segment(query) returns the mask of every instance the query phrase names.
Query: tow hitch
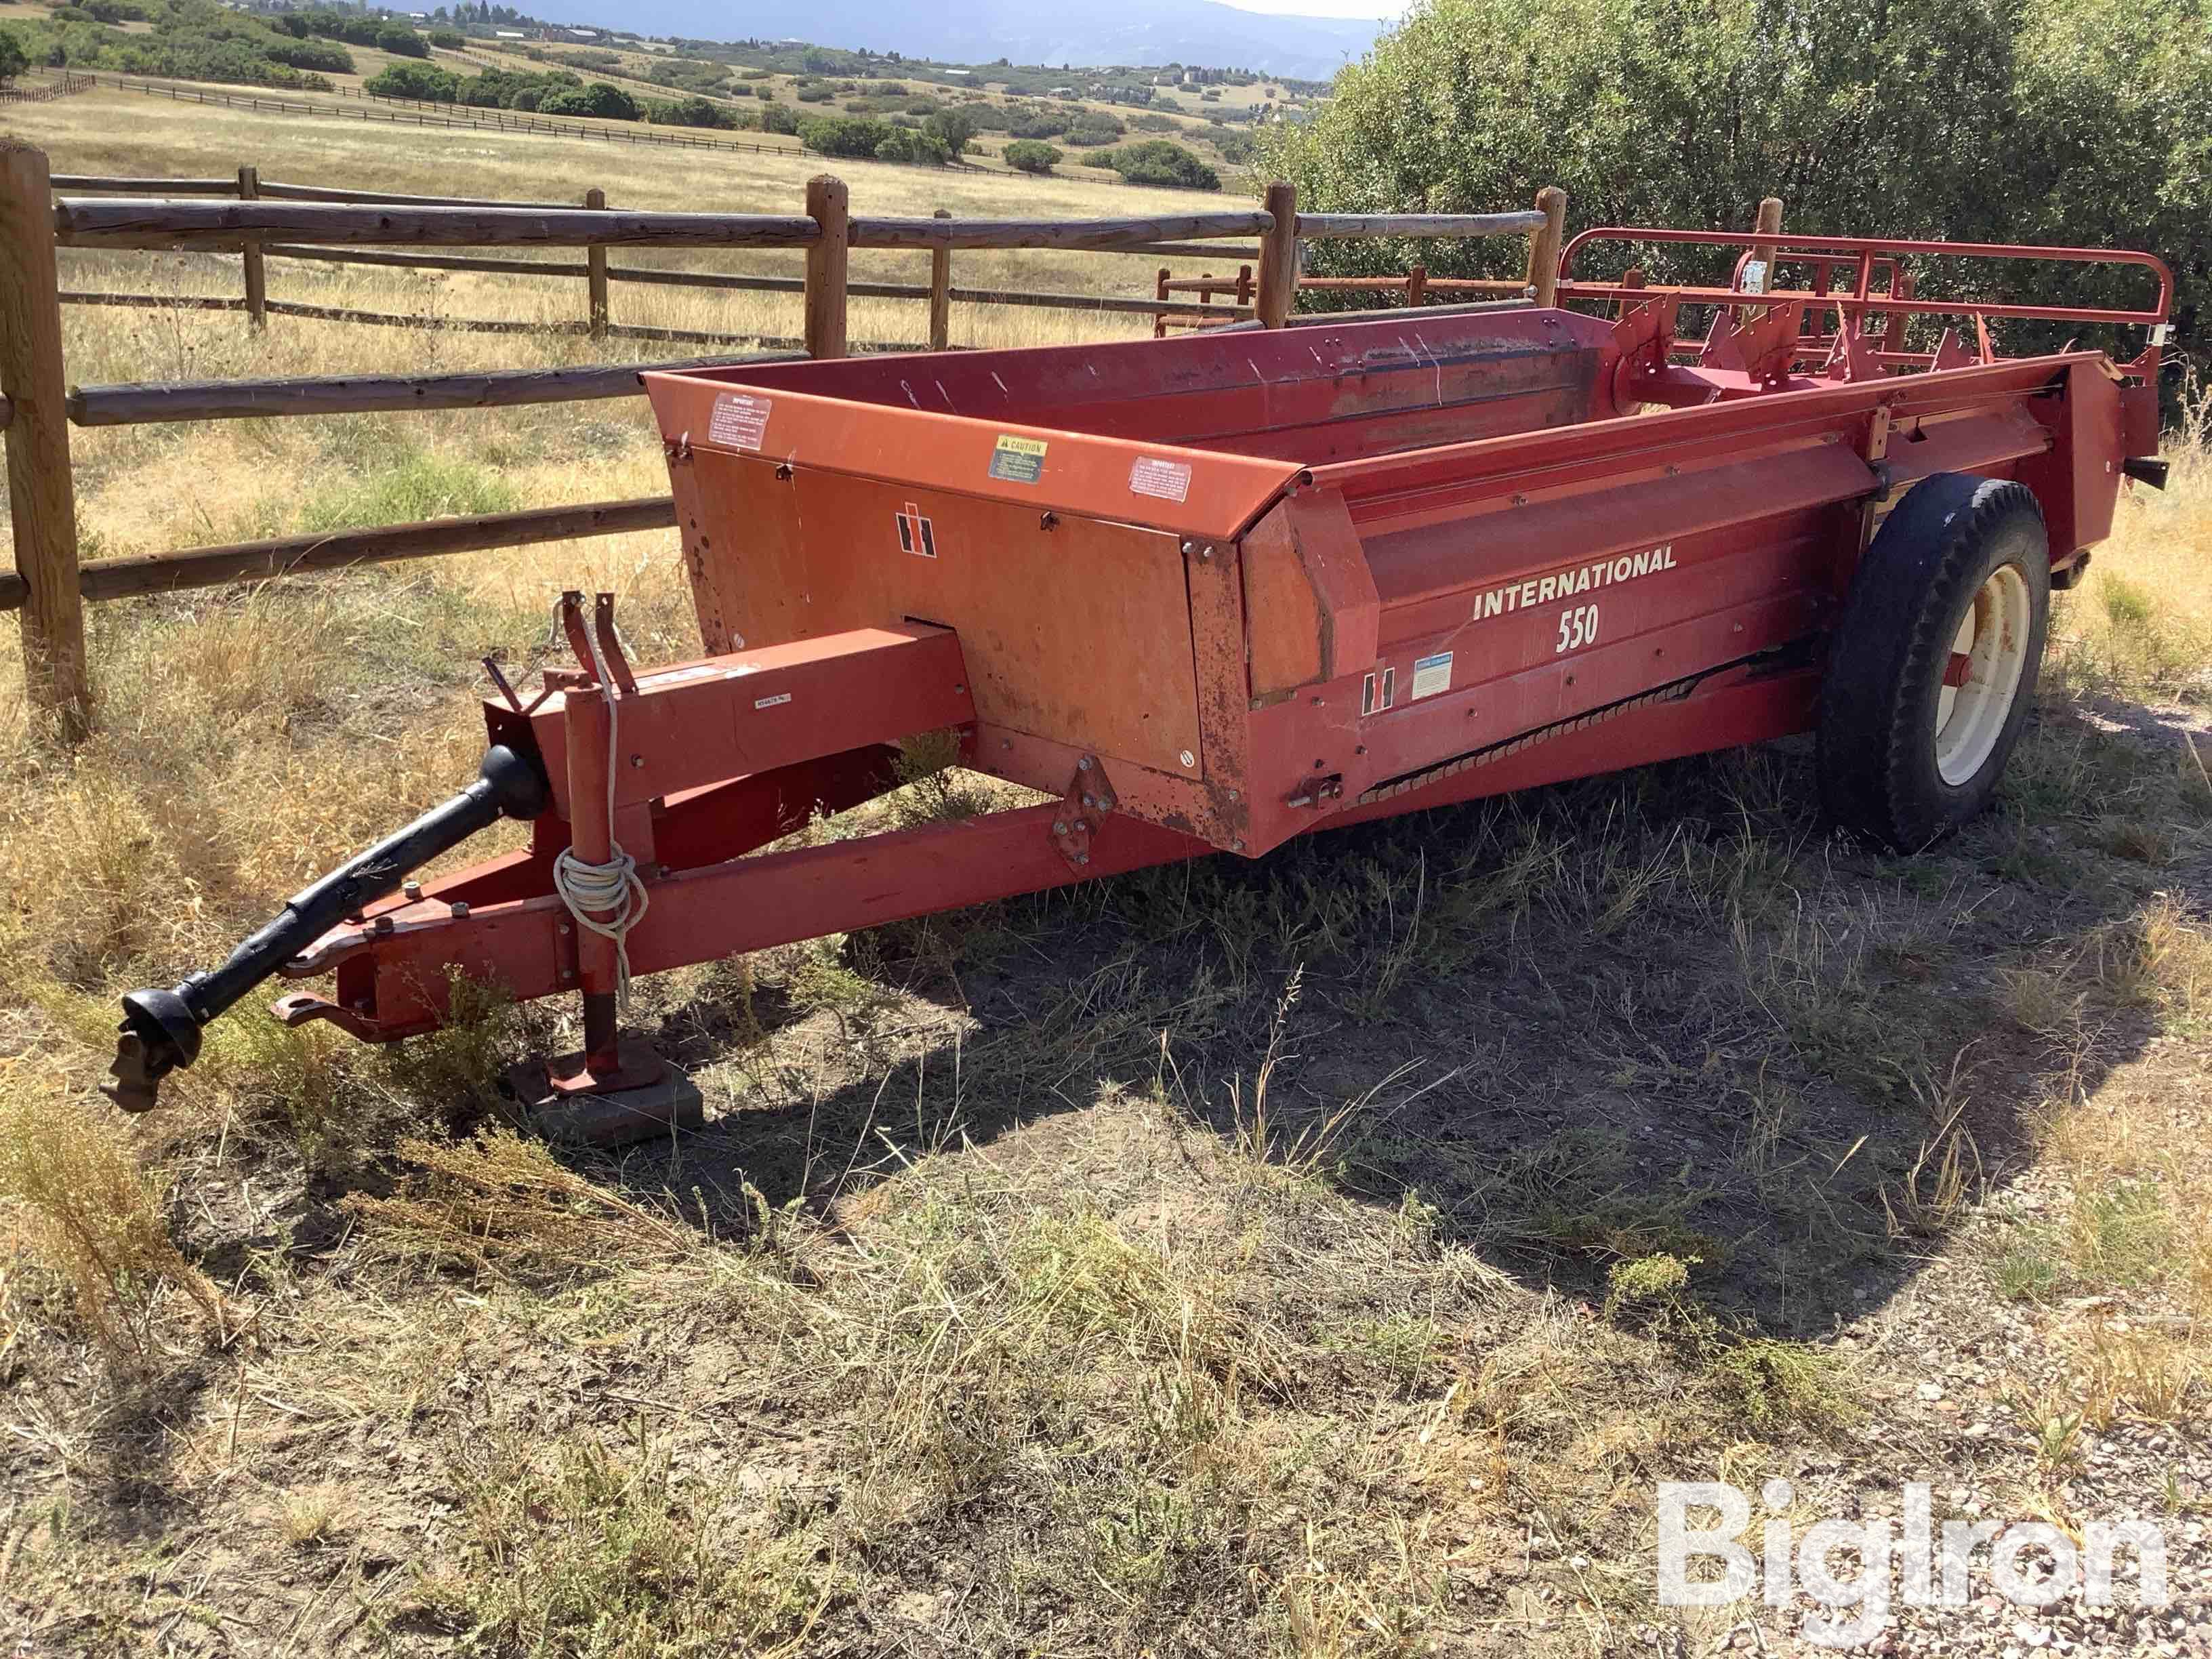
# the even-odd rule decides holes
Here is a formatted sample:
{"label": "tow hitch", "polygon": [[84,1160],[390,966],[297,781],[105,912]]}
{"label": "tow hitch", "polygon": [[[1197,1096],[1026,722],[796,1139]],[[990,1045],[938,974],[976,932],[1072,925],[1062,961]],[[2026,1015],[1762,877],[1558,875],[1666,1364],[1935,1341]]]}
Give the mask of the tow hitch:
{"label": "tow hitch", "polygon": [[530,821],[544,811],[551,798],[542,765],[507,745],[495,744],[486,750],[476,781],[402,830],[292,896],[280,915],[240,944],[220,968],[189,976],[172,989],[143,988],[126,994],[112,1076],[102,1091],[125,1110],[142,1114],[156,1105],[160,1080],[173,1070],[191,1067],[200,1052],[202,1028],[271,976],[334,925],[396,890],[411,872],[504,817]]}

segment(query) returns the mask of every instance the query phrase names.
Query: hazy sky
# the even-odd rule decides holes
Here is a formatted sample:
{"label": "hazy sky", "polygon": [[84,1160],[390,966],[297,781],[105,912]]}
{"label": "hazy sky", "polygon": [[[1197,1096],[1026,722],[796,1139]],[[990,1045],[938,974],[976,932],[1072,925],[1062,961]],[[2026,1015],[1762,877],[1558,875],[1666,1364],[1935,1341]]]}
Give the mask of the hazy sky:
{"label": "hazy sky", "polygon": [[1395,18],[1406,9],[1409,0],[1224,0],[1238,9],[1267,13],[1349,18]]}

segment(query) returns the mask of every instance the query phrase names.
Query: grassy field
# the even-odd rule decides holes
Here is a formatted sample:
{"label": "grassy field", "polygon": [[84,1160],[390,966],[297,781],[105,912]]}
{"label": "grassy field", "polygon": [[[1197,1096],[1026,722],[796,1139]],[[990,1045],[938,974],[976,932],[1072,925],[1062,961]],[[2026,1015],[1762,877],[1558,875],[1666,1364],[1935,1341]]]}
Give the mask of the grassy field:
{"label": "grassy field", "polygon": [[[428,62],[462,78],[493,69],[530,73],[565,67],[589,80],[605,80],[620,87],[641,102],[678,97],[681,91],[647,78],[657,56],[640,51],[616,51],[621,68],[583,68],[571,59],[576,52],[605,57],[605,49],[530,46],[534,58],[517,43],[473,41],[463,51],[433,48]],[[389,67],[420,61],[366,46],[346,46],[356,64],[353,72],[322,72],[335,89],[328,92],[248,86],[222,87],[176,82],[180,88],[283,100],[334,112],[337,118],[359,118],[363,86]],[[605,133],[611,144],[630,149],[659,148],[623,143],[628,137],[682,135],[735,143],[760,145],[811,161],[794,136],[752,131],[730,131],[665,128],[564,115],[557,120],[582,134]],[[800,77],[775,73],[758,82],[739,82],[732,92],[713,98],[754,120],[763,104],[754,88],[766,87],[769,99],[798,117],[842,113],[849,94],[816,103],[801,102],[797,94]],[[1243,170],[1225,159],[1216,141],[1232,129],[1217,128],[1203,119],[1182,118],[1182,89],[1162,88],[1162,104],[1151,112],[1175,119],[1174,137],[1216,166],[1230,190],[1242,187]],[[1024,199],[1047,200],[1053,185],[1008,168],[1003,161],[1006,133],[978,133],[964,170],[998,173],[997,187]],[[1119,185],[1118,174],[1083,166],[1089,151],[1063,145],[1064,158],[1048,180],[1067,180],[1078,190]],[[1089,99],[1041,100],[1063,113],[1089,110],[1127,120],[1139,112]],[[47,8],[31,0],[0,0],[0,24],[43,21]],[[970,96],[988,104],[1036,107],[1040,100],[1010,99],[1004,92],[979,89]],[[964,102],[963,90],[917,82],[909,90]],[[422,106],[386,101],[376,106],[380,112],[429,113]],[[1257,101],[1265,88],[1228,88],[1224,96],[1246,94]],[[1131,128],[1121,143],[1163,136]],[[866,89],[870,84],[832,79],[833,83]],[[134,22],[125,32],[143,32],[152,26]],[[860,162],[860,172],[880,170],[872,163]],[[173,83],[155,76],[154,84],[166,88]],[[1199,108],[1196,92],[1192,91],[1188,102]]]}
{"label": "grassy field", "polygon": [[[214,960],[307,878],[456,787],[480,746],[474,659],[544,661],[550,600],[563,586],[613,587],[647,659],[697,648],[672,537],[641,535],[94,608],[99,728],[75,753],[53,749],[25,716],[14,641],[0,652],[0,1630],[27,1654],[1661,1654],[1797,1644],[1796,1609],[1683,1612],[1654,1605],[1653,1483],[1787,1479],[1789,1518],[1869,1511],[1926,1478],[1942,1517],[2166,1524],[2174,1608],[1971,1608],[1939,1629],[1900,1612],[1890,1651],[2177,1652],[2206,1634],[2212,1086],[2212,453],[2199,400],[2167,495],[2131,494],[2086,586],[2059,600],[2045,692],[1997,810],[1931,855],[1878,858],[1830,836],[1799,743],[1662,767],[662,976],[641,987],[637,1024],[694,1074],[714,1117],[705,1132],[615,1158],[559,1158],[500,1129],[490,1083],[505,1059],[571,1037],[566,1007],[487,1008],[451,1033],[389,1051],[235,1017],[149,1120],[124,1121],[96,1097],[119,992]],[[640,403],[75,434],[91,555],[661,489],[665,475]],[[403,190],[775,209],[797,201],[804,162],[648,155],[554,141],[334,130],[194,109],[150,116],[105,94],[7,112],[66,170],[264,174]],[[583,342],[445,333],[82,308],[68,313],[72,378],[99,381],[572,361]],[[435,315],[580,315],[576,289],[271,270],[272,294]],[[854,171],[856,211],[1127,210],[1142,192],[994,195],[987,179]],[[959,255],[955,280],[1144,292],[1146,261]],[[794,306],[617,289],[618,318],[795,332]],[[69,255],[70,284],[231,293],[218,261]],[[977,344],[1099,336],[1089,319],[974,311],[954,331]],[[920,307],[855,307],[855,336],[910,337]],[[942,780],[884,807],[917,818],[947,808]]]}

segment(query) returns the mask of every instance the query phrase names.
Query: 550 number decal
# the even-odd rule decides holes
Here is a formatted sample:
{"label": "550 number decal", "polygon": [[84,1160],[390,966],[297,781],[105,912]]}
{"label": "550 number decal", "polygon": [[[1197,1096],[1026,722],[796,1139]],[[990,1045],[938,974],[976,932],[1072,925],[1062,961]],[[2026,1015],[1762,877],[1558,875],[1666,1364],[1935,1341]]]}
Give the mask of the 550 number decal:
{"label": "550 number decal", "polygon": [[1561,654],[1594,644],[1598,637],[1599,611],[1595,604],[1568,609],[1562,612],[1559,619],[1559,633],[1554,654]]}

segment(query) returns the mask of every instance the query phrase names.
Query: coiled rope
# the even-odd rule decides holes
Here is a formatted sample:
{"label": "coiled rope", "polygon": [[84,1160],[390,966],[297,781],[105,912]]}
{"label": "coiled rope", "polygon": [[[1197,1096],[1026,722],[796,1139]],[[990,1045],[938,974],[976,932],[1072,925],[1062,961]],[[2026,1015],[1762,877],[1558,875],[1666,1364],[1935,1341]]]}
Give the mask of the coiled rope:
{"label": "coiled rope", "polygon": [[[613,833],[620,699],[593,630],[583,629],[592,666],[607,703],[608,758],[606,769],[610,857],[605,864],[592,864],[578,858],[572,846],[563,848],[555,861],[553,875],[556,891],[580,929],[613,940],[617,959],[617,1009],[628,1012],[631,975],[626,946],[626,933],[646,915],[650,897],[636,871],[635,861],[622,847]],[[554,629],[561,629],[561,611],[556,601]],[[591,915],[594,911],[608,913],[605,921]]]}

